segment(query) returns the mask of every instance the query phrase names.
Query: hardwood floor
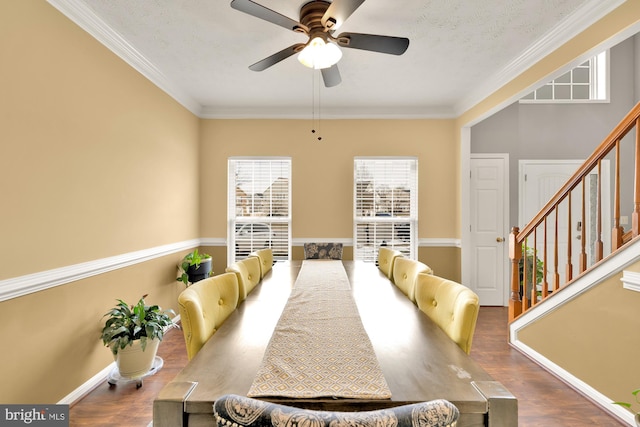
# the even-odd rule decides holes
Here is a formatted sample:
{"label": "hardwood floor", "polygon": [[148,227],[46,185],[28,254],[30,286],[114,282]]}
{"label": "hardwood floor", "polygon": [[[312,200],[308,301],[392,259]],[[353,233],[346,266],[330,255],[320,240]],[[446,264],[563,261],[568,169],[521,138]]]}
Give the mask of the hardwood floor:
{"label": "hardwood floor", "polygon": [[472,346],[471,357],[478,363],[497,381],[501,383],[518,399],[519,427],[576,427],[581,426],[616,427],[625,425],[604,411],[551,374],[545,371],[528,358],[512,348],[508,343],[508,307],[481,307]]}
{"label": "hardwood floor", "polygon": [[[471,356],[491,375],[518,398],[519,427],[573,427],[584,426],[615,427],[624,425],[582,396],[508,345],[507,338],[507,307],[481,307],[472,348]],[[144,379],[142,388],[136,389],[135,383],[119,384],[110,388],[106,381],[70,409],[70,426],[92,426],[147,427],[152,420],[152,404],[155,397],[166,383],[170,381],[188,361],[181,330],[173,329],[166,334],[157,354],[164,359],[164,367],[154,375]]]}

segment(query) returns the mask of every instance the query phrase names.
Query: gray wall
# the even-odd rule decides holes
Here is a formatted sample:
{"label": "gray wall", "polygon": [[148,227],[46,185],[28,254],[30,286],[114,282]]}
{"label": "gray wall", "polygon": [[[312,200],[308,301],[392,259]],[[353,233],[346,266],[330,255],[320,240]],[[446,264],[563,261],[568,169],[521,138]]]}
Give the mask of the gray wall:
{"label": "gray wall", "polygon": [[[510,203],[510,225],[522,227],[526,224],[518,224],[518,165],[520,159],[586,159],[629,111],[635,104],[637,97],[635,88],[640,86],[640,78],[636,78],[636,65],[640,63],[640,44],[636,36],[618,44],[610,50],[610,103],[560,104],[521,104],[516,102],[471,128],[471,153],[509,153]],[[622,143],[623,151],[621,166],[623,172],[633,170],[633,145],[630,134]],[[631,215],[632,199],[622,205],[622,215]],[[629,194],[630,177],[625,176],[621,194]],[[615,162],[611,161],[611,170]]]}

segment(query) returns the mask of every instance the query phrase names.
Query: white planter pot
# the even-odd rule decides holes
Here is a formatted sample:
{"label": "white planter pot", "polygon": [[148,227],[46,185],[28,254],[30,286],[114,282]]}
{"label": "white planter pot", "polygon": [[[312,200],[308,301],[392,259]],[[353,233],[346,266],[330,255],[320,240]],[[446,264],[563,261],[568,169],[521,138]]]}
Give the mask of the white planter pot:
{"label": "white planter pot", "polygon": [[145,351],[142,350],[141,341],[136,339],[131,346],[126,346],[125,349],[119,349],[115,359],[120,375],[125,378],[138,378],[144,376],[152,367],[157,351],[160,340],[156,339],[152,340],[147,340]]}

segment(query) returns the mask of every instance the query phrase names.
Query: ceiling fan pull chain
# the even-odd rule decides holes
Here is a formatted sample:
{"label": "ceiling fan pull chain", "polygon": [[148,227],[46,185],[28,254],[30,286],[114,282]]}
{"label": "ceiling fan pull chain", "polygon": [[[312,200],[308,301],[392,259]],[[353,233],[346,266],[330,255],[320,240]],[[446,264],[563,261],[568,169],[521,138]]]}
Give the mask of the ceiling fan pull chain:
{"label": "ceiling fan pull chain", "polygon": [[[320,141],[322,140],[321,131],[321,93],[320,78],[316,78],[316,86],[318,93],[318,101],[317,106],[318,104],[317,121],[318,135],[317,140]],[[320,73],[320,71],[318,70],[313,72],[316,74]]]}
{"label": "ceiling fan pull chain", "polygon": [[[319,71],[317,70],[312,70],[312,127],[311,134],[317,134],[317,140],[321,142],[322,138],[320,135],[320,96],[319,79],[316,78]],[[317,96],[318,104],[318,111],[316,117],[316,91],[318,92]]]}

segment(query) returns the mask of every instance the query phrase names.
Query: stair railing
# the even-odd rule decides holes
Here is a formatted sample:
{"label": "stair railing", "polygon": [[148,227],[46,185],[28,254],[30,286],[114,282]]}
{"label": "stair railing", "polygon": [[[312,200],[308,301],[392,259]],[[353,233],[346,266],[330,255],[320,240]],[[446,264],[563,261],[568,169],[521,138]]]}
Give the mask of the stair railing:
{"label": "stair railing", "polygon": [[[640,103],[638,103],[613,130],[571,177],[528,224],[522,230],[513,226],[509,239],[509,255],[511,262],[511,290],[509,306],[509,321],[513,320],[571,282],[638,235],[640,224]],[[611,240],[609,252],[605,253],[602,230],[602,163],[611,154],[613,158],[613,196]],[[621,224],[621,176],[626,177],[633,183],[631,191],[625,191],[625,200],[632,200],[630,229],[626,232]],[[625,143],[625,158],[629,155],[626,151],[633,151],[633,170],[621,170],[621,153],[623,139]],[[579,218],[576,238],[580,243],[576,249],[572,244],[572,221]],[[581,213],[572,212],[572,197],[580,198]],[[560,223],[566,224],[566,232],[560,230]],[[577,274],[574,274],[574,262],[577,262]],[[561,257],[565,264],[560,267]],[[564,267],[564,275],[559,274]]]}

